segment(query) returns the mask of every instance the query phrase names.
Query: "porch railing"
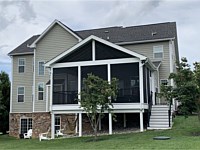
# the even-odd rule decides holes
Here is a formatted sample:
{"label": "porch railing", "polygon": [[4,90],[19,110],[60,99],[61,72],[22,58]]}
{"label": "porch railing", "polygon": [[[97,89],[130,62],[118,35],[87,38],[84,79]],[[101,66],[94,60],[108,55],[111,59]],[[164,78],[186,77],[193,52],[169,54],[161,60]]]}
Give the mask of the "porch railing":
{"label": "porch railing", "polygon": [[132,88],[126,88],[120,89],[118,90],[118,94],[116,100],[112,100],[113,103],[138,103],[140,102],[139,87],[134,87]]}
{"label": "porch railing", "polygon": [[78,99],[77,101],[78,95],[78,91],[59,91],[57,92],[53,92],[53,104],[78,104]]}

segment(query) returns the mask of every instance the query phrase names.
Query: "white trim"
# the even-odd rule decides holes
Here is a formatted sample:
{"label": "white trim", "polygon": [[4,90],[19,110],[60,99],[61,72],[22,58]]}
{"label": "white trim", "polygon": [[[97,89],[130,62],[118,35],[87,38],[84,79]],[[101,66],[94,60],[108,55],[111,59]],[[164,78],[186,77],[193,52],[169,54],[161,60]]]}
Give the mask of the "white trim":
{"label": "white trim", "polygon": [[137,41],[125,42],[120,42],[114,44],[121,45],[132,44],[143,43],[156,42],[166,41],[175,39],[175,37],[171,38],[166,38],[160,39],[146,40]]}
{"label": "white trim", "polygon": [[49,94],[50,85],[46,85],[46,112],[48,112],[48,106],[49,100],[49,96],[50,92]]}
{"label": "white trim", "polygon": [[[154,45],[153,48],[153,59],[158,60],[163,60],[164,58],[164,46],[162,45]],[[162,53],[162,58],[155,58],[155,54],[154,56],[155,53]],[[161,49],[159,52],[155,52],[156,50],[154,49],[158,47],[162,48]]]}
{"label": "white trim", "polygon": [[44,65],[48,67],[50,66],[57,61],[61,59],[65,56],[81,46],[91,40],[95,40],[106,45],[114,48],[121,51],[136,57],[140,59],[141,60],[146,60],[147,57],[132,51],[117,45],[102,39],[93,35],[92,35],[87,38],[83,40],[71,48],[65,51],[61,54],[51,60]]}
{"label": "white trim", "polygon": [[[170,68],[170,73],[173,73],[173,64],[174,64],[173,60],[172,56],[173,58],[173,41],[171,41],[173,40],[169,41],[169,54]],[[170,79],[170,85],[173,86],[174,86],[174,84],[173,79]]]}
{"label": "white trim", "polygon": [[70,67],[81,66],[89,66],[100,65],[115,64],[130,63],[139,62],[141,61],[137,58],[126,58],[122,59],[113,59],[103,60],[89,61],[77,62],[57,63],[51,66],[54,68]]}
{"label": "white trim", "polygon": [[[25,73],[26,63],[26,58],[18,58],[18,73],[20,74],[24,74]],[[22,66],[24,67],[24,72],[19,72],[19,67]],[[21,60],[25,61],[24,62],[24,65],[20,65],[19,62]]]}
{"label": "white trim", "polygon": [[12,76],[11,80],[10,93],[10,113],[12,113],[12,108],[13,94],[13,76],[14,78],[13,73],[13,58],[11,55],[11,76]]}
{"label": "white trim", "polygon": [[109,64],[107,64],[107,69],[108,81],[110,84],[111,80],[111,65]]}
{"label": "white trim", "polygon": [[68,28],[61,23],[60,21],[56,20],[54,20],[44,31],[30,46],[30,48],[35,48],[36,47],[36,43],[37,43],[51,30],[54,26],[56,24],[60,25],[60,26],[72,35],[80,42],[82,40],[79,36],[74,33]]}
{"label": "white trim", "polygon": [[139,63],[139,80],[140,94],[140,104],[142,105],[144,102],[144,95],[143,82],[143,69],[144,63],[143,65],[140,61]]}
{"label": "white trim", "polygon": [[[45,94],[44,90],[45,92],[44,82],[38,82],[37,87],[37,100],[40,101],[44,101],[44,92]],[[39,100],[39,92],[43,92],[43,99],[41,100]],[[39,91],[39,85],[42,84],[43,86],[43,91]]]}
{"label": "white trim", "polygon": [[12,57],[10,56],[23,55],[27,55],[34,54],[34,52],[22,52],[24,53],[20,53],[8,54],[8,56],[9,56]]}
{"label": "white trim", "polygon": [[[38,72],[38,76],[45,76],[45,66],[45,61],[38,61]],[[44,74],[39,74],[40,73],[40,69],[39,66],[40,68],[39,64],[42,63],[44,63],[43,65],[44,69]]]}
{"label": "white trim", "polygon": [[[24,103],[25,101],[25,86],[17,86],[17,102],[20,103]],[[23,102],[19,102],[18,99],[18,95],[24,95],[24,97]],[[18,94],[18,89],[20,88],[24,88],[24,94]]]}
{"label": "white trim", "polygon": [[95,47],[95,40],[92,40],[92,61],[95,61],[95,50],[96,52]]}
{"label": "white trim", "polygon": [[[80,101],[81,98],[81,94],[80,96],[81,90],[81,68],[82,67],[78,66],[78,98]],[[79,106],[80,104],[80,102],[78,101]]]}
{"label": "white trim", "polygon": [[36,96],[35,90],[36,92],[35,88],[35,84],[36,72],[36,60],[35,62],[36,58],[36,54],[35,53],[36,49],[34,49],[34,66],[33,79],[33,94],[34,92],[33,97],[33,109],[32,107],[34,113],[35,111],[35,97],[36,99],[35,94]]}
{"label": "white trim", "polygon": [[50,98],[49,111],[52,111],[53,99],[53,68],[51,68],[50,73]]}
{"label": "white trim", "polygon": [[152,95],[153,93],[152,98],[153,99],[152,102],[154,106],[155,104],[155,74],[154,73],[156,72],[151,72],[152,84]]}

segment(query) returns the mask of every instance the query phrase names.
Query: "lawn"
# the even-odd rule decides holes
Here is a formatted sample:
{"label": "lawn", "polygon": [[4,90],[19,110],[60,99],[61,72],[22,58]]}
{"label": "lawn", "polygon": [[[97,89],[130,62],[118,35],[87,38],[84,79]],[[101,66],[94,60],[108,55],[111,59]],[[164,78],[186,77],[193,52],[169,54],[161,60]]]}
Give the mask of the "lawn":
{"label": "lawn", "polygon": [[[26,139],[17,139],[10,137],[6,135],[0,135],[0,149],[18,149],[22,150],[24,149],[28,150],[33,149],[160,149],[158,150],[165,149],[200,149],[200,124],[198,120],[197,116],[191,116],[186,119],[183,117],[179,116],[175,118],[174,123],[173,129],[170,130],[148,131],[141,133],[133,133],[117,135],[107,136],[103,136],[99,137],[100,140],[96,142],[93,142],[91,137],[72,138],[64,139],[59,139],[39,142],[39,139],[24,140]],[[169,140],[152,140],[156,136],[168,136],[172,138]]]}

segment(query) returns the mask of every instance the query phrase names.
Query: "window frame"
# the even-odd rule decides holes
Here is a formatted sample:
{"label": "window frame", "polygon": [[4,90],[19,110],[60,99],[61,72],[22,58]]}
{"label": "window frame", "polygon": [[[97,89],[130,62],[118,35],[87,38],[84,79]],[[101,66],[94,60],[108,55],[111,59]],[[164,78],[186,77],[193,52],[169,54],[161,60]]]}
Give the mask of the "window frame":
{"label": "window frame", "polygon": [[[62,122],[61,120],[61,116],[59,115],[55,115],[55,121],[54,119],[55,125],[54,123],[55,134],[56,132],[56,127],[59,127],[58,131],[59,129],[60,131]],[[59,123],[60,121],[59,125],[56,125],[56,119],[59,118]]]}
{"label": "window frame", "polygon": [[[44,90],[45,92],[44,86],[44,82],[39,82],[37,85],[37,100],[40,101],[44,101]],[[39,91],[39,85],[42,84],[43,86],[43,91]],[[39,93],[43,93],[43,99],[39,99]]]}
{"label": "window frame", "polygon": [[20,130],[19,131],[21,135],[22,131],[22,119],[26,119],[27,121],[27,126],[26,124],[27,128],[26,126],[27,129],[27,133],[29,129],[29,118],[30,120],[31,118],[31,126],[32,128],[30,128],[31,130],[33,128],[33,119],[32,117],[21,117],[20,120]]}
{"label": "window frame", "polygon": [[[18,86],[17,89],[17,102],[20,103],[24,103],[25,101],[25,86]],[[19,88],[24,88],[24,94],[19,94],[18,91],[19,93]],[[23,98],[23,102],[20,102],[18,97],[19,95],[23,95],[24,97]]]}
{"label": "window frame", "polygon": [[[163,59],[164,57],[164,49],[163,45],[155,45],[157,46],[153,46],[153,59]],[[158,55],[158,53],[162,53],[162,57],[160,58],[156,58],[155,56],[156,52]],[[157,47],[158,49],[158,47],[162,48],[160,50],[156,50]]]}
{"label": "window frame", "polygon": [[[169,80],[167,79],[160,79],[160,85],[168,86],[169,84]],[[162,81],[167,81],[167,85],[163,84]]]}
{"label": "window frame", "polygon": [[[25,73],[26,59],[27,58],[18,58],[18,73],[21,74]],[[24,67],[24,71],[22,72],[21,73],[19,68],[21,67]],[[22,65],[20,64],[20,60],[23,60],[24,61],[24,65]]]}
{"label": "window frame", "polygon": [[44,76],[45,74],[45,66],[43,64],[44,72],[43,74],[40,74],[40,63],[44,63],[45,65],[45,61],[38,61],[38,76]]}

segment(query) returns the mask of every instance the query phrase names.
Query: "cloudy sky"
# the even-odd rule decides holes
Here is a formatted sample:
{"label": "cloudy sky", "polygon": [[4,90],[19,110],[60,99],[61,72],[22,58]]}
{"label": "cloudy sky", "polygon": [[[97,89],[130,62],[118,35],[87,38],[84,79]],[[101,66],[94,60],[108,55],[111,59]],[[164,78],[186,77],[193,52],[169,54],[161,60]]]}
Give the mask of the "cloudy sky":
{"label": "cloudy sky", "polygon": [[48,25],[56,19],[61,21],[73,30],[78,30],[87,29],[110,26],[129,26],[173,21],[177,22],[178,37],[180,57],[187,57],[190,64],[195,61],[200,61],[200,9],[200,0],[155,0],[157,1],[149,0],[131,0],[127,1],[123,0],[119,1],[97,0],[99,1],[75,0],[71,1],[67,0],[52,0],[48,1],[44,0],[17,1],[9,0],[4,1],[0,0],[0,69],[10,74],[11,70],[11,61],[7,54],[25,40],[33,35],[42,33]]}

